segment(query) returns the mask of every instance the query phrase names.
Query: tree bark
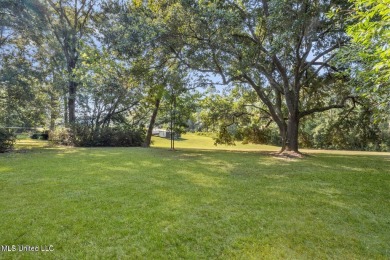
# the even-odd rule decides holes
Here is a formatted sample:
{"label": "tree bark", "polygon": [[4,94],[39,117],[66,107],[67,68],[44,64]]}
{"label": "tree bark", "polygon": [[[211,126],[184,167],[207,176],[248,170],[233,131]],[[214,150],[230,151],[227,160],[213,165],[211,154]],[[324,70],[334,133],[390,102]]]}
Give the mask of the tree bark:
{"label": "tree bark", "polygon": [[68,110],[69,116],[68,118],[70,127],[74,127],[74,126],[76,122],[76,101],[77,83],[75,79],[74,71],[76,67],[77,60],[77,56],[76,52],[74,52],[75,54],[71,57],[68,60],[67,73],[68,71]]}
{"label": "tree bark", "polygon": [[50,130],[53,131],[55,130],[55,122],[58,116],[57,109],[57,98],[56,98],[54,93],[50,93]]}
{"label": "tree bark", "polygon": [[287,130],[284,123],[284,125],[279,125],[278,123],[280,137],[281,139],[281,148],[279,152],[280,153],[284,152],[286,150],[287,140]]}
{"label": "tree bark", "polygon": [[11,95],[12,95],[10,86],[8,84],[7,89],[7,94],[6,105],[6,109],[5,126],[7,127],[11,127],[11,113],[12,115]]}
{"label": "tree bark", "polygon": [[285,98],[288,110],[287,134],[286,147],[286,151],[299,153],[298,149],[299,147],[298,137],[299,121],[300,116],[299,113],[299,90],[300,90],[299,86],[295,86],[294,90],[289,90],[287,85],[285,92],[286,93]]}
{"label": "tree bark", "polygon": [[68,100],[66,96],[66,92],[64,95],[64,121],[65,127],[69,127],[69,123],[68,114],[69,116],[68,109]]}
{"label": "tree bark", "polygon": [[72,127],[75,124],[76,120],[75,106],[76,102],[76,97],[77,83],[72,80],[69,83],[69,90],[68,105],[69,119],[69,123]]}
{"label": "tree bark", "polygon": [[152,115],[150,121],[146,137],[144,142],[143,147],[150,147],[152,134],[155,122],[157,116],[160,103],[161,99],[162,98],[157,98],[155,102],[155,104]]}
{"label": "tree bark", "polygon": [[286,151],[290,151],[299,153],[298,149],[299,147],[298,139],[299,119],[297,113],[294,113],[289,115],[287,126],[287,136]]}

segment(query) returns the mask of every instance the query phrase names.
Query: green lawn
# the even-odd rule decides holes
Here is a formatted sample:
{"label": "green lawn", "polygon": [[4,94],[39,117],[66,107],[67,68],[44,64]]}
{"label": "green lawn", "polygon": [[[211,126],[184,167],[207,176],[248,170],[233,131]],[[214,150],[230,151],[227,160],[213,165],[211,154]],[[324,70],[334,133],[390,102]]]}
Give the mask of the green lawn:
{"label": "green lawn", "polygon": [[154,148],[45,148],[47,142],[23,140],[18,143],[19,152],[0,154],[0,245],[53,245],[54,252],[0,252],[0,259],[25,259],[46,257],[50,259],[211,259],[325,259],[390,259],[390,153],[381,153],[305,151],[310,154],[303,159],[283,159],[272,156],[269,151],[276,151],[277,147],[238,144],[234,147],[217,146],[215,150],[210,138],[188,134],[183,136],[183,140],[176,142],[177,152],[168,151],[169,140],[154,138]]}

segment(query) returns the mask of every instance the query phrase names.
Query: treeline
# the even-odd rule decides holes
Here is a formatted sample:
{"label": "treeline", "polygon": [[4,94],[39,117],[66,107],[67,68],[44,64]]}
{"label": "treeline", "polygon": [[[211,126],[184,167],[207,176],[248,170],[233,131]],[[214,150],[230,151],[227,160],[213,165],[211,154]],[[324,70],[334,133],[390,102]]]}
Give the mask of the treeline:
{"label": "treeline", "polygon": [[[44,126],[51,130],[53,141],[87,146],[150,145],[153,127],[158,126],[178,131],[212,131],[217,134],[216,144],[231,144],[237,141],[280,144],[282,151],[298,152],[299,147],[375,150],[389,150],[388,135],[389,83],[388,22],[388,5],[369,1],[209,1],[75,0],[28,0],[22,1],[0,0],[0,125],[4,127],[29,127]],[[211,91],[220,84],[225,85],[224,94]],[[125,136],[133,136],[131,142]]]}
{"label": "treeline", "polygon": [[[250,89],[237,86],[224,95],[211,93],[200,102],[201,108],[192,119],[189,124],[192,131],[215,133],[215,144],[229,144],[234,145],[235,142],[281,145],[281,142],[277,127],[273,123],[272,119]],[[376,109],[372,106],[370,101],[361,97],[356,105],[347,109],[331,110],[321,113],[321,116],[313,115],[300,122],[298,145],[303,148],[380,151],[390,151],[390,134],[388,121],[377,120]]]}

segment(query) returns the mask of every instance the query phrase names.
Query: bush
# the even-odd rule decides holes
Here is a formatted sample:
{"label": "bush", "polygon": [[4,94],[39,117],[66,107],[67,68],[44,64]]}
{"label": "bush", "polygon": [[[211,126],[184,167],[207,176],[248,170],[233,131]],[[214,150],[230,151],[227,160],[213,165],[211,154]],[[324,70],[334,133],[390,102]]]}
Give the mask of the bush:
{"label": "bush", "polygon": [[71,146],[74,144],[73,141],[73,136],[71,130],[67,128],[60,128],[49,132],[49,141],[53,144],[58,145],[62,145]]}
{"label": "bush", "polygon": [[102,128],[97,131],[85,126],[78,126],[75,130],[73,141],[76,146],[87,147],[135,147],[142,146],[145,138],[145,129],[137,129],[120,127],[110,128]]}
{"label": "bush", "polygon": [[0,153],[4,153],[4,152],[12,150],[15,142],[16,140],[16,136],[12,130],[4,129],[5,128],[0,128]]}
{"label": "bush", "polygon": [[31,135],[31,139],[33,139],[48,140],[49,138],[49,131],[47,130],[44,131],[35,133]]}

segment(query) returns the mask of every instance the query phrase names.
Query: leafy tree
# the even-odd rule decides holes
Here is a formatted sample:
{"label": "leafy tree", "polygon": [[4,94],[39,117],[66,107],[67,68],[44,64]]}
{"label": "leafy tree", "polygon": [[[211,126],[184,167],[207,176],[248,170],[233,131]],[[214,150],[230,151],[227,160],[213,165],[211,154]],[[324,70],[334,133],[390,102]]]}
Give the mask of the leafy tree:
{"label": "leafy tree", "polygon": [[246,143],[250,142],[255,143],[263,143],[280,145],[279,141],[273,138],[274,127],[272,118],[266,108],[249,86],[243,85],[236,85],[228,91],[225,91],[221,94],[217,93],[208,93],[201,103],[202,107],[200,115],[202,130],[218,132],[215,144],[229,144],[233,145],[235,141],[242,141]]}
{"label": "leafy tree", "polygon": [[[155,68],[152,61],[160,60],[161,58],[154,55],[152,57],[143,57],[142,61],[139,60],[133,64],[132,75],[138,81],[142,87],[143,97],[140,101],[141,106],[145,109],[144,113],[150,116],[146,138],[143,147],[149,147],[151,143],[152,132],[155,125],[166,125],[168,129],[172,128],[175,133],[183,133],[187,127],[187,123],[192,114],[196,109],[196,104],[199,96],[197,92],[190,88],[188,83],[189,79],[185,72],[180,70],[176,63],[165,63]],[[156,50],[155,54],[159,53]]]}
{"label": "leafy tree", "polygon": [[111,55],[109,51],[104,48],[99,50],[90,46],[84,46],[80,52],[82,62],[75,71],[76,78],[79,83],[79,93],[80,117],[78,122],[84,125],[88,125],[94,131],[98,131],[102,128],[106,128],[116,124],[125,124],[129,121],[126,118],[132,111],[137,109],[142,95],[141,90],[129,75],[130,73],[126,63],[120,61]]}
{"label": "leafy tree", "polygon": [[[330,64],[337,50],[349,40],[343,32],[344,27],[343,20],[329,17],[325,14],[334,6],[343,6],[348,4],[344,1],[265,1],[179,1],[166,7],[161,3],[167,27],[164,39],[179,60],[189,68],[217,75],[227,84],[233,82],[249,85],[265,105],[272,118],[277,125],[281,136],[282,150],[298,151],[298,132],[300,120],[307,115],[335,108],[343,108],[352,97],[342,84],[343,78],[336,77],[333,72],[338,69]],[[340,95],[330,103],[316,102],[315,97],[319,91],[328,91],[329,89]],[[326,80],[328,84],[316,84]]]}
{"label": "leafy tree", "polygon": [[40,41],[40,33],[45,27],[45,22],[43,18],[45,12],[45,8],[39,0],[26,0],[22,1],[6,0],[0,0],[0,48],[4,47],[7,43],[18,35],[22,35],[27,36],[32,40],[36,41],[36,42]]}
{"label": "leafy tree", "polygon": [[99,22],[102,34],[101,41],[108,45],[116,54],[117,58],[126,61],[131,71],[131,76],[133,80],[139,84],[142,89],[143,96],[140,100],[140,104],[138,114],[149,117],[146,138],[144,143],[144,147],[149,147],[151,142],[152,131],[157,121],[159,110],[163,112],[158,121],[159,124],[167,123],[167,110],[172,111],[172,109],[167,109],[172,103],[172,97],[168,88],[173,87],[177,92],[179,84],[182,87],[184,79],[177,76],[180,69],[177,65],[169,48],[161,44],[156,39],[161,35],[162,23],[153,13],[154,3],[145,1],[108,1],[103,6],[103,10],[96,18]]}
{"label": "leafy tree", "polygon": [[359,102],[356,108],[340,112],[336,111],[328,111],[324,113],[321,118],[308,118],[302,122],[301,127],[302,133],[300,137],[300,141],[302,146],[306,147],[326,149],[370,150],[385,151],[388,149],[388,141],[386,141],[386,137],[388,129],[384,129],[379,122],[374,121],[373,110],[370,104],[366,99],[365,102]]}
{"label": "leafy tree", "polygon": [[0,117],[0,123],[8,127],[13,126],[22,126],[27,127],[40,126],[44,125],[46,113],[47,96],[42,91],[40,81],[44,78],[44,74],[40,69],[40,64],[37,58],[37,52],[28,45],[26,39],[20,38],[15,38],[8,44],[7,51],[0,54]]}
{"label": "leafy tree", "polygon": [[142,91],[144,94],[143,98],[140,101],[141,105],[145,110],[145,114],[150,115],[150,119],[148,123],[146,135],[143,145],[143,147],[150,147],[153,131],[163,98],[166,91],[167,83],[169,75],[166,71],[158,69],[157,70],[152,68],[152,64],[150,62],[155,59],[148,57],[152,59],[140,59],[135,62],[132,71],[134,77],[137,81],[142,87]]}
{"label": "leafy tree", "polygon": [[[4,88],[12,89],[15,94],[17,101],[13,100],[11,95],[7,96],[8,100],[13,106],[13,120],[12,125],[33,125],[37,124],[41,126],[46,123],[47,114],[49,114],[49,125],[53,130],[60,112],[59,103],[60,99],[63,94],[63,79],[64,57],[59,50],[59,45],[49,28],[49,24],[46,19],[48,12],[47,6],[45,2],[37,0],[16,1],[2,0],[0,3],[0,24],[2,31],[7,33],[7,40],[2,42],[2,67],[5,74],[3,84]],[[36,111],[34,116],[30,115],[34,111]],[[22,92],[15,90],[20,88]]]}
{"label": "leafy tree", "polygon": [[88,26],[96,4],[96,0],[44,0],[47,6],[46,16],[45,18],[49,26],[50,31],[54,36],[61,48],[63,56],[66,62],[66,69],[68,85],[68,99],[67,103],[68,107],[68,119],[70,124],[73,125],[76,121],[76,105],[77,87],[78,83],[75,77],[75,70],[79,61],[80,53],[79,54],[81,40],[83,40],[88,32]]}

